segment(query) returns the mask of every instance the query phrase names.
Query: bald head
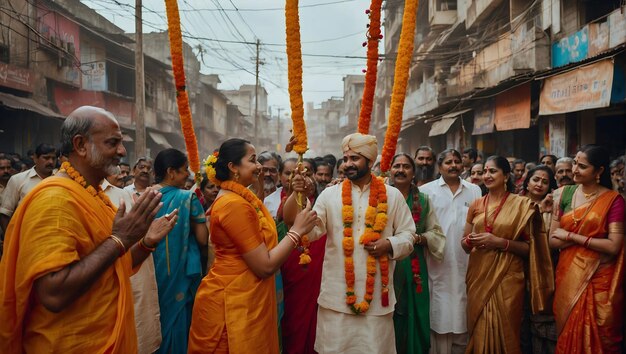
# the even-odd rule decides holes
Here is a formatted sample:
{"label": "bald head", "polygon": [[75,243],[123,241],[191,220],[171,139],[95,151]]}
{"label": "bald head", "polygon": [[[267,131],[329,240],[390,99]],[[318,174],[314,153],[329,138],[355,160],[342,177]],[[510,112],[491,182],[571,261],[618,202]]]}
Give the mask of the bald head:
{"label": "bald head", "polygon": [[119,125],[113,114],[99,107],[87,106],[82,106],[70,113],[64,122],[61,129],[61,134],[62,152],[68,156],[74,149],[73,142],[73,138],[78,135],[89,138],[94,129],[99,129],[105,126],[113,128],[114,127],[119,131]]}

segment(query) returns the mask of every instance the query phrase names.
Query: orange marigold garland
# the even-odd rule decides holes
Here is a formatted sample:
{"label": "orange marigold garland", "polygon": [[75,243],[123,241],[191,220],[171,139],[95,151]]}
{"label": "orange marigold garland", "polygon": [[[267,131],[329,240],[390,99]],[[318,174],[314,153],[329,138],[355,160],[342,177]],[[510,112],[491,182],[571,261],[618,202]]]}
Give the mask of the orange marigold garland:
{"label": "orange marigold garland", "polygon": [[222,189],[234,192],[242,197],[252,205],[255,209],[257,213],[259,220],[259,224],[262,229],[266,229],[271,230],[272,228],[270,225],[268,220],[263,212],[263,204],[261,200],[250,190],[242,185],[236,182],[228,180],[221,182],[220,187]]}
{"label": "orange marigold garland", "polygon": [[302,94],[302,61],[298,7],[299,0],[286,0],[285,14],[286,16],[286,45],[288,65],[288,88],[290,99],[291,113],[293,124],[293,133],[296,139],[296,142],[293,148],[295,152],[302,155],[307,151],[308,147]]}
{"label": "orange marigold garland", "polygon": [[173,72],[175,81],[177,103],[182,130],[188,155],[190,169],[198,175],[200,168],[200,163],[195,132],[193,127],[188,95],[186,91],[186,83],[183,59],[183,46],[180,19],[177,0],[165,0],[168,24],[168,31]]}
{"label": "orange marigold garland", "polygon": [[372,0],[369,10],[366,11],[370,18],[369,29],[367,35],[367,42],[363,42],[363,46],[367,46],[367,69],[365,72],[365,82],[358,125],[358,132],[364,134],[368,134],[370,126],[377,75],[378,55],[378,50],[379,42],[382,38],[381,29],[381,12],[382,0]]}
{"label": "orange marigold garland", "polygon": [[61,168],[58,172],[64,172],[73,180],[79,184],[89,192],[93,196],[102,200],[106,206],[114,210],[118,210],[113,204],[108,196],[107,196],[99,185],[95,186],[89,185],[88,186],[86,181],[82,175],[72,167],[70,163],[67,161],[62,163]]}
{"label": "orange marigold garland", "polygon": [[388,126],[382,151],[381,166],[381,171],[385,172],[389,171],[390,165],[395,152],[402,121],[403,109],[405,99],[410,67],[414,45],[414,38],[418,0],[406,0],[405,3],[402,26],[394,75],[394,81],[391,100],[388,122]]}
{"label": "orange marigold garland", "polygon": [[[354,287],[355,283],[354,262],[353,256],[354,248],[354,238],[352,226],[354,218],[354,208],[352,204],[352,184],[349,180],[345,180],[342,185],[342,215],[344,226],[344,235],[342,243],[345,258],[344,263],[346,286],[346,303],[356,315],[368,312],[373,296],[376,271],[376,258],[368,255],[366,263],[366,287],[363,301],[358,303]],[[383,180],[372,175],[368,205],[365,218],[365,230],[359,241],[360,245],[379,240],[387,222],[387,200],[386,187]],[[378,259],[381,271],[381,303],[384,307],[389,305],[389,261],[387,256],[383,256]]]}

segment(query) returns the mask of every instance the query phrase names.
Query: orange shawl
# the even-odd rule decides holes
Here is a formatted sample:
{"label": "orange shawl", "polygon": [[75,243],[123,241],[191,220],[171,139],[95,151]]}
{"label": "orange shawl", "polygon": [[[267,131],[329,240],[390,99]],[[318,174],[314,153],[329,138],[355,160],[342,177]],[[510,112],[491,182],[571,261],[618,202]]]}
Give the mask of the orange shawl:
{"label": "orange shawl", "polygon": [[38,301],[33,290],[34,280],[46,274],[61,269],[84,258],[103,242],[111,233],[115,212],[77,183],[67,178],[51,177],[41,183],[24,198],[13,217],[6,233],[5,251],[0,266],[0,352],[5,354],[53,352],[58,353],[80,352],[85,354],[106,353],[137,353],[137,343],[133,315],[133,303],[129,279],[131,273],[132,261],[130,253],[120,258],[99,277],[86,292],[72,304],[59,313],[51,313]]}
{"label": "orange shawl", "polygon": [[[468,330],[470,337],[466,353],[514,353],[520,351],[520,332],[526,280],[528,279],[532,313],[540,313],[549,309],[550,298],[554,289],[553,274],[547,237],[543,229],[541,216],[528,198],[510,194],[494,223],[493,235],[511,240],[520,240],[524,235],[528,237],[530,250],[528,260],[524,259],[511,253],[492,250],[475,249],[471,252],[466,276],[467,292],[467,316]],[[485,196],[474,203],[474,215],[468,216],[468,221],[474,225],[473,232],[484,232],[484,208]]]}
{"label": "orange shawl", "polygon": [[[624,249],[611,263],[600,264],[601,254],[580,245],[573,245],[561,250],[556,271],[556,285],[554,308],[558,336],[557,353],[618,353],[622,350],[619,345],[622,339],[623,314],[623,305]],[[599,196],[590,211],[580,224],[574,227],[573,210],[566,213],[560,218],[560,226],[568,231],[595,238],[604,238],[607,234],[607,218],[610,207],[619,194],[613,191],[608,191]],[[584,204],[576,209],[581,216],[588,205]]]}

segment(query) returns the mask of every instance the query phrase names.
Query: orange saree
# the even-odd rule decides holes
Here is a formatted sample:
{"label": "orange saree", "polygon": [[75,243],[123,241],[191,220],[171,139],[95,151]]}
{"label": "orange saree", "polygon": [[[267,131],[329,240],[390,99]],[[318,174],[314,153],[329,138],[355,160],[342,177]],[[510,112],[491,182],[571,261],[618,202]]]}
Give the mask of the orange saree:
{"label": "orange saree", "polygon": [[109,353],[137,353],[137,342],[133,312],[133,302],[129,278],[132,271],[132,259],[130,253],[120,258],[99,277],[86,292],[72,304],[59,313],[51,313],[38,301],[33,290],[34,281],[45,274],[64,268],[89,254],[111,234],[115,210],[108,207],[98,198],[93,196],[77,183],[69,179],[60,177],[50,177],[41,183],[24,198],[13,217],[6,233],[5,253],[0,264],[0,353],[6,354],[29,353],[80,353],[84,354]]}
{"label": "orange saree", "polygon": [[[623,299],[624,253],[623,246],[619,255],[607,263],[601,263],[601,254],[580,245],[573,245],[561,250],[556,271],[556,286],[554,308],[558,336],[556,352],[574,354],[583,353],[620,353],[623,333]],[[568,204],[564,209],[564,213],[560,220],[560,227],[568,231],[594,238],[606,238],[608,231],[607,215],[613,203],[620,195],[613,191],[608,191],[597,197],[593,205],[584,204],[572,211]],[[581,216],[587,207],[591,208],[582,221],[575,222],[573,216]],[[563,193],[563,199],[567,194],[567,188]]]}
{"label": "orange saree", "polygon": [[[278,338],[276,294],[274,276],[263,279],[258,278],[248,267],[241,255],[246,253],[265,243],[269,251],[277,245],[277,235],[274,221],[266,224],[272,229],[260,228],[257,214],[252,205],[235,193],[228,193],[219,197],[212,206],[211,211],[210,236],[215,249],[215,261],[208,275],[203,279],[197,292],[194,304],[188,347],[188,353],[229,353],[233,354],[264,353],[274,354],[279,352]],[[268,221],[273,219],[264,206],[263,212]]]}
{"label": "orange saree", "polygon": [[[526,280],[529,279],[532,312],[537,313],[549,310],[550,297],[554,289],[553,274],[547,237],[543,229],[541,217],[528,198],[510,194],[493,224],[493,235],[511,240],[528,239],[530,250],[528,259],[524,259],[512,253],[475,248],[471,251],[466,275],[467,293],[467,315],[469,340],[465,353],[520,353],[520,332]],[[474,202],[474,214],[467,217],[467,222],[473,225],[473,231],[479,233],[485,231],[484,205],[486,196]]]}

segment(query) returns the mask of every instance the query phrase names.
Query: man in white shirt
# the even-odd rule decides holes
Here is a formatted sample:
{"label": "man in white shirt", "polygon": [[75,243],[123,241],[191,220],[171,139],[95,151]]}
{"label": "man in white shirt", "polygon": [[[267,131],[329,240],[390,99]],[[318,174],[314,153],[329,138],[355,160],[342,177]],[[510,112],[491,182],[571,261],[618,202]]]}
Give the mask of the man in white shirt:
{"label": "man in white shirt", "polygon": [[151,185],[152,181],[153,171],[152,160],[148,157],[139,157],[136,162],[133,169],[134,177],[134,182],[124,188],[126,190],[132,194],[134,201]]}
{"label": "man in white shirt", "polygon": [[468,208],[473,201],[481,197],[481,191],[479,187],[460,178],[462,170],[462,156],[457,150],[449,149],[439,154],[437,162],[441,177],[420,187],[420,191],[429,196],[436,215],[442,227],[447,240],[444,252],[443,261],[437,260],[426,253],[430,290],[431,354],[464,353],[467,342],[466,307],[466,286],[465,281],[468,259],[460,244],[463,234]]}
{"label": "man in white shirt", "polygon": [[0,225],[4,231],[8,225],[10,220],[20,201],[39,183],[44,179],[52,175],[56,164],[56,148],[48,144],[39,144],[35,151],[35,165],[30,169],[12,176],[9,180],[3,192],[2,199],[2,203],[0,207]]}
{"label": "man in white shirt", "polygon": [[[158,298],[158,292],[155,274],[154,261],[151,253],[144,261],[137,272],[130,277],[134,303],[134,314],[138,345],[138,354],[150,354],[156,352],[159,348],[162,340],[161,336],[160,313]],[[116,180],[119,173],[119,166],[117,174],[109,177],[102,182],[101,187],[114,205],[118,207],[121,199],[124,199],[126,207],[126,213],[130,212],[134,203],[131,194],[126,190],[117,187],[110,183],[108,179],[112,179]]]}
{"label": "man in white shirt", "polygon": [[288,187],[290,178],[292,173],[296,167],[297,162],[297,158],[288,158],[279,166],[280,178],[281,183],[281,187],[278,188],[264,199],[264,204],[268,209],[270,213],[275,220],[277,219],[277,212],[282,202],[282,199],[287,197]]}
{"label": "man in white shirt", "polygon": [[[386,185],[387,205],[386,210],[387,222],[377,241],[363,243],[358,242],[365,231],[366,211],[369,206],[370,187],[375,183],[377,189],[385,183],[372,180],[371,169],[377,156],[377,142],[374,136],[355,133],[344,138],[342,145],[347,181],[328,187],[319,195],[313,208],[319,218],[319,225],[308,235],[314,241],[326,233],[327,237],[323,266],[316,332],[315,349],[319,354],[338,353],[363,353],[384,354],[396,352],[393,319],[395,300],[393,282],[394,260],[403,258],[412,253],[415,227],[409,208],[401,193],[394,187]],[[372,299],[365,300],[368,256],[372,256],[374,269]],[[288,225],[292,222],[298,209],[294,193],[284,205],[284,217]],[[386,288],[383,292],[380,265],[381,257],[387,257],[389,275]],[[351,237],[345,237],[343,212],[352,209]],[[354,278],[354,293],[348,292],[346,264],[352,264]],[[304,192],[305,183],[302,174],[298,173],[294,178],[292,188],[296,191]],[[343,206],[342,190],[347,182],[351,192],[351,204]],[[369,303],[360,314],[355,314],[355,308],[365,303]],[[351,305],[346,304],[350,295],[356,297],[356,302]],[[351,256],[345,257],[348,247],[352,248]],[[377,205],[376,212],[381,213]]]}

